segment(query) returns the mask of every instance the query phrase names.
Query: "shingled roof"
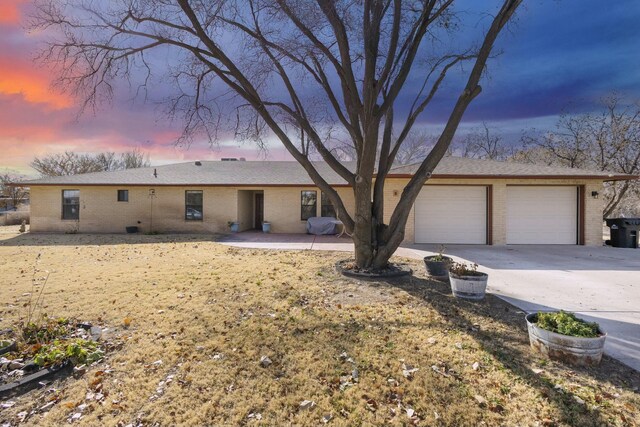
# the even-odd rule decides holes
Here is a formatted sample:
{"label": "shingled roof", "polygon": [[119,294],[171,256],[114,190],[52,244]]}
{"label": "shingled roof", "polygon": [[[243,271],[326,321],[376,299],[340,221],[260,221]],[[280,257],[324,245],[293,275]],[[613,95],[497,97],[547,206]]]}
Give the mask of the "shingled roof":
{"label": "shingled roof", "polygon": [[[35,180],[25,181],[22,185],[34,186],[41,185],[82,185],[157,186],[170,185],[193,186],[310,186],[314,185],[305,170],[295,161],[202,161],[109,172],[99,172],[68,176],[49,177]],[[432,174],[434,178],[576,178],[608,180],[621,180],[638,178],[634,176],[578,169],[564,168],[454,157],[445,157]],[[347,185],[345,181],[324,162],[314,162],[315,169],[332,185]],[[405,177],[411,176],[417,169],[419,164],[394,167],[390,172],[390,176]],[[355,170],[355,162],[348,162],[344,165],[351,170]]]}
{"label": "shingled roof", "polygon": [[[600,179],[607,181],[635,179],[639,176],[629,175],[584,169],[519,163],[458,157],[444,157],[435,169],[432,178],[450,178],[454,177],[467,178],[571,178]],[[411,176],[416,172],[420,164],[415,164],[398,166],[391,169],[390,175]]]}
{"label": "shingled roof", "polygon": [[[106,172],[100,172],[66,176],[50,177],[24,182],[29,185],[136,185],[153,186],[172,185],[197,186],[214,185],[223,186],[296,185],[315,185],[301,165],[294,161],[200,161],[196,162],[181,163],[152,167]],[[346,181],[343,179],[324,162],[313,162],[319,173],[332,185],[346,185]],[[354,171],[356,163],[344,163],[346,167]]]}

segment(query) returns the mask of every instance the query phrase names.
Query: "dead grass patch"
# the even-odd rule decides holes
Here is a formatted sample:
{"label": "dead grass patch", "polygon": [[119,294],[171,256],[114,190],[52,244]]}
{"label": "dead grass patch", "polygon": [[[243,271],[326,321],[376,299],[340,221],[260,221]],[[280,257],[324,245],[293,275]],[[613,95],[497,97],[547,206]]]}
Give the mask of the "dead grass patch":
{"label": "dead grass patch", "polygon": [[[46,412],[32,415],[26,422],[35,425],[61,425],[82,404],[97,378],[109,397],[101,404],[90,404],[78,423],[88,425],[255,425],[322,425],[325,415],[332,415],[329,425],[588,425],[638,425],[640,375],[607,357],[597,369],[572,369],[541,358],[530,352],[522,313],[492,295],[479,304],[453,299],[446,284],[425,279],[422,266],[414,262],[415,277],[391,282],[350,280],[336,273],[333,265],[345,254],[304,251],[270,251],[230,248],[197,236],[5,235],[0,236],[0,329],[19,320],[24,293],[30,286],[29,276],[23,273],[38,253],[42,254],[41,266],[51,271],[44,304],[49,315],[96,319],[113,326],[125,345],[81,377],[54,384],[61,399]],[[0,412],[0,422],[17,423],[17,416],[47,391],[34,391],[17,400],[15,406]],[[299,408],[305,399],[316,403],[312,409]],[[260,357],[268,356],[273,364],[263,368]],[[132,319],[128,330],[121,326],[125,317]],[[419,368],[410,375],[403,376],[403,369]]]}

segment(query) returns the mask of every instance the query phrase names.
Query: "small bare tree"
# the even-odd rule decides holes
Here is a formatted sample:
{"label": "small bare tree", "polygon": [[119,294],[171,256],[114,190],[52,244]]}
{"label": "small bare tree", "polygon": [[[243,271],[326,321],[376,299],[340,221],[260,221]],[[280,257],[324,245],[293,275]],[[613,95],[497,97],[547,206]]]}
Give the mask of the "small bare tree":
{"label": "small bare tree", "polygon": [[13,207],[11,208],[17,209],[20,204],[26,200],[29,194],[25,187],[11,185],[18,182],[24,178],[24,177],[17,174],[8,173],[0,174],[0,196],[6,200],[4,208]]}
{"label": "small bare tree", "polygon": [[508,159],[513,155],[512,150],[505,142],[500,134],[490,129],[484,121],[481,129],[477,129],[467,134],[460,144],[460,156],[465,157],[492,160],[498,160],[503,161]]}
{"label": "small bare tree", "polygon": [[399,149],[394,162],[401,165],[406,165],[420,163],[426,158],[437,142],[437,138],[438,137],[423,130],[419,131],[414,131],[406,137],[405,141]]}
{"label": "small bare tree", "polygon": [[[618,95],[610,95],[602,100],[603,112],[578,115],[562,114],[556,126],[556,130],[543,134],[527,133],[522,137],[523,149],[514,155],[514,159],[535,163],[635,175],[640,175],[640,102],[626,106]],[[639,214],[638,198],[640,197],[640,183],[635,179],[606,183],[604,195],[605,200],[604,217],[609,217],[622,212]]]}
{"label": "small bare tree", "polygon": [[94,172],[111,171],[150,166],[149,158],[137,149],[119,154],[112,152],[106,152],[95,154],[78,154],[74,152],[67,152],[56,154],[52,154],[41,158],[37,157],[31,162],[31,167],[33,168],[43,176],[58,176],[73,175]]}
{"label": "small bare tree", "polygon": [[[464,28],[461,21],[469,15],[452,0],[115,0],[102,2],[93,0],[40,0],[34,28],[56,30],[42,59],[60,64],[58,84],[84,97],[86,107],[113,93],[111,83],[116,77],[130,78],[137,65],[146,73],[140,90],[156,74],[169,74],[179,95],[171,103],[170,112],[183,116],[185,123],[184,141],[204,136],[214,142],[224,114],[233,105],[237,137],[260,142],[269,129],[331,201],[354,242],[357,266],[383,268],[403,240],[407,219],[418,194],[445,153],[469,104],[481,93],[480,81],[499,35],[513,16],[523,0],[503,0],[486,8],[481,24]],[[409,132],[438,92],[451,69],[465,77],[437,141],[402,192],[401,198],[385,224],[383,192],[386,178]],[[355,213],[349,213],[336,190],[319,174],[310,157],[318,155],[354,190]],[[355,170],[348,169],[330,150],[332,133],[348,140],[355,151]],[[160,49],[178,60],[170,64],[147,60],[149,52]]]}
{"label": "small bare tree", "polygon": [[118,169],[132,169],[145,167],[149,167],[150,165],[149,155],[144,153],[137,148],[130,151],[125,152],[120,154],[119,159],[117,166]]}

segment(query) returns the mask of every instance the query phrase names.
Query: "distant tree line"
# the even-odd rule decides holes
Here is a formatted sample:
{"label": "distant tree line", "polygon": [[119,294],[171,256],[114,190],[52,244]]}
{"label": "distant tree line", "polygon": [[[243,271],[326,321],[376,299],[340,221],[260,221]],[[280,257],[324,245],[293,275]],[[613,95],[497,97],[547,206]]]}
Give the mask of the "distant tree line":
{"label": "distant tree line", "polygon": [[138,148],[130,151],[117,154],[113,152],[106,152],[94,154],[80,154],[69,151],[63,153],[53,154],[42,157],[37,157],[30,163],[31,167],[37,171],[42,177],[74,175],[93,172],[112,171],[137,168],[150,166],[149,155],[142,153]]}

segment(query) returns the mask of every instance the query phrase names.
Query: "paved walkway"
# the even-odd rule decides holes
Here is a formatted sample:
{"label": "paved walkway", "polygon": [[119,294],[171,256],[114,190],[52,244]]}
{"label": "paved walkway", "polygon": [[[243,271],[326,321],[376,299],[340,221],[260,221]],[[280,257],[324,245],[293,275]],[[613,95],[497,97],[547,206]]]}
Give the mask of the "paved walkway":
{"label": "paved walkway", "polygon": [[[597,247],[538,245],[511,246],[449,245],[445,251],[455,259],[474,261],[481,266],[480,270],[490,273],[488,291],[527,312],[562,309],[575,312],[585,319],[599,322],[608,334],[605,350],[607,354],[640,371],[640,250]],[[220,243],[234,246],[270,249],[292,249],[353,251],[353,244],[349,238],[337,238],[333,236],[316,236],[300,234],[265,234],[257,232],[245,232],[224,237]],[[418,259],[433,253],[438,249],[432,245],[408,245],[398,249],[395,255]]]}

